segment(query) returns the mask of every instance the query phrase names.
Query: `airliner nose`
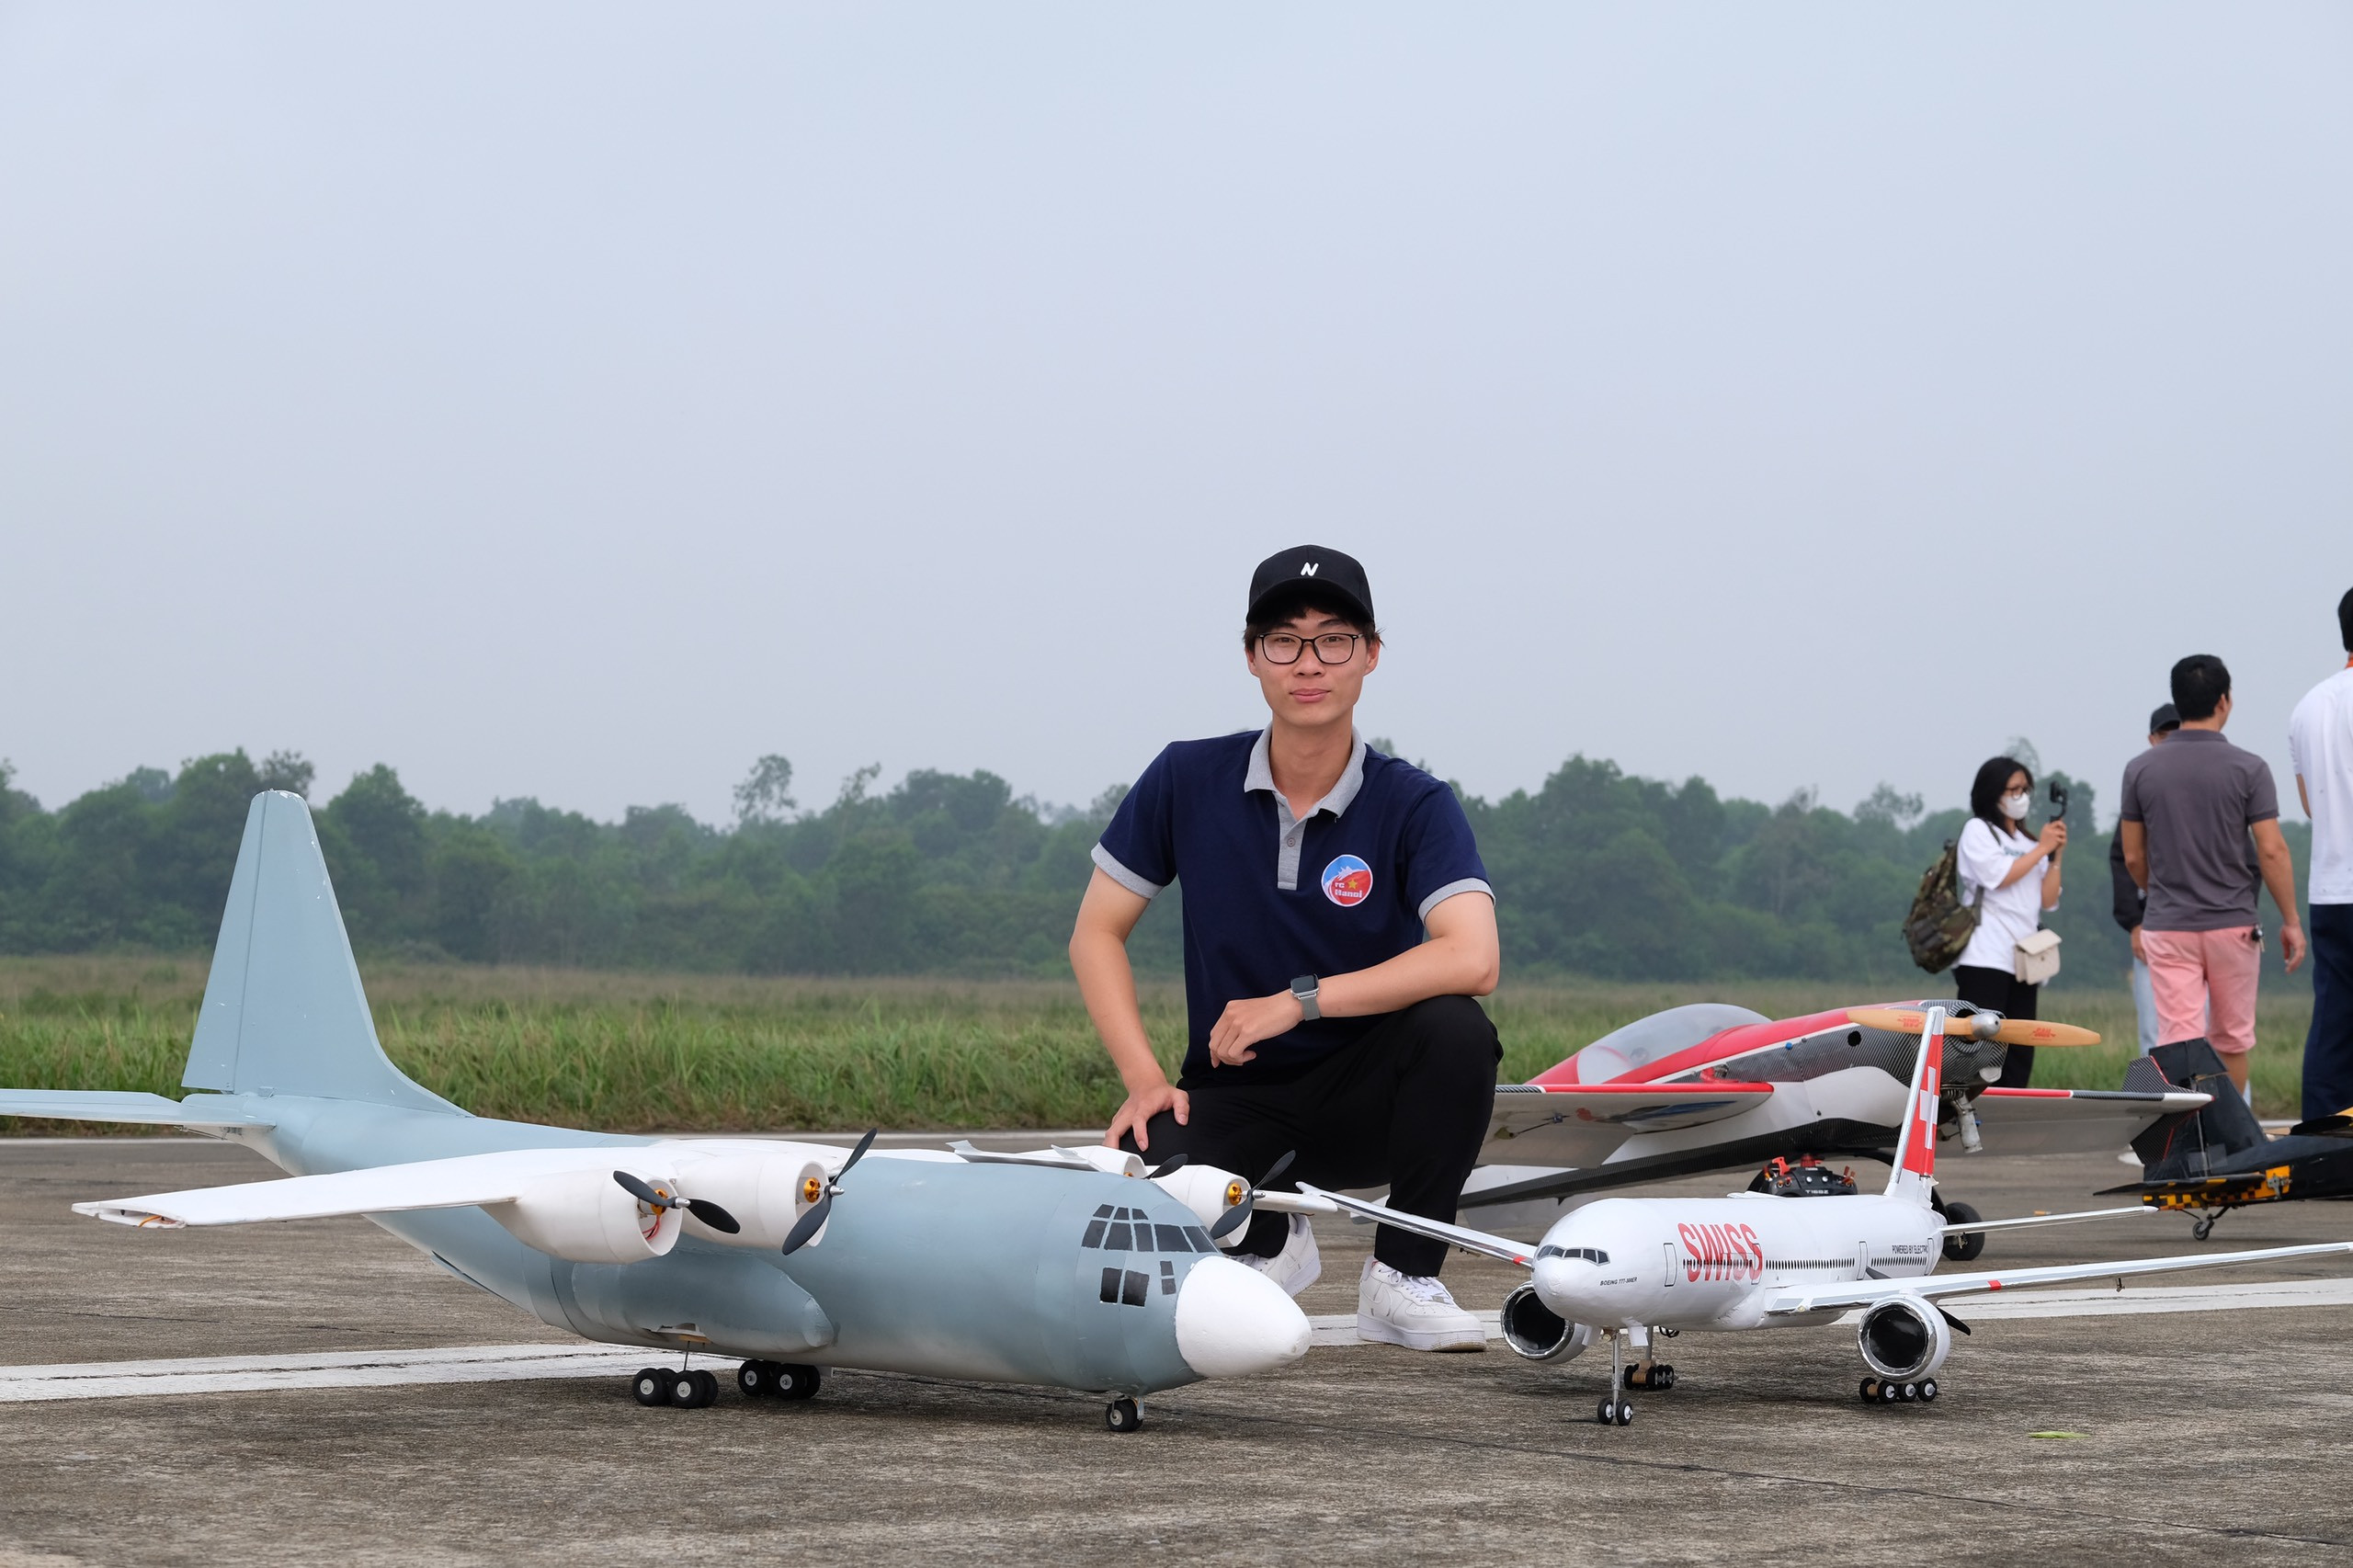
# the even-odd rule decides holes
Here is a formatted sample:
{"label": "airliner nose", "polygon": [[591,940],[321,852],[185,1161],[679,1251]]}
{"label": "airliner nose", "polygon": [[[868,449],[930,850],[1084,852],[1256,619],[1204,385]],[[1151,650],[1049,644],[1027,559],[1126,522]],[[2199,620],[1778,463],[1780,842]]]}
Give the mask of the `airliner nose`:
{"label": "airliner nose", "polygon": [[1545,1306],[1570,1322],[1580,1321],[1576,1311],[1585,1305],[1584,1296],[1600,1271],[1597,1265],[1584,1258],[1556,1256],[1538,1259],[1530,1272],[1537,1295]]}
{"label": "airliner nose", "polygon": [[1281,1367],[1303,1356],[1311,1339],[1307,1317],[1283,1290],[1261,1273],[1221,1256],[1197,1259],[1179,1289],[1173,1319],[1178,1352],[1187,1365],[1203,1377],[1242,1376]]}

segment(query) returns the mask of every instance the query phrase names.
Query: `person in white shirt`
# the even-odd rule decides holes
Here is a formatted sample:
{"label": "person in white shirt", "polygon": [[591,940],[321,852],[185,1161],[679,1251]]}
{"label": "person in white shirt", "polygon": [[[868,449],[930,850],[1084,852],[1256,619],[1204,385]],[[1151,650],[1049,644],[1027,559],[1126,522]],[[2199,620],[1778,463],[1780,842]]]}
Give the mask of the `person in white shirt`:
{"label": "person in white shirt", "polygon": [[[2062,892],[2062,861],[2067,835],[2064,822],[2051,821],[2035,835],[2022,828],[2031,805],[2032,774],[2023,764],[2006,756],[1991,758],[1979,768],[1970,792],[1971,817],[1959,836],[1956,854],[1961,903],[1979,903],[1980,922],[1953,971],[1960,999],[2011,1018],[2035,1019],[2039,987],[2017,980],[2015,947],[2040,927],[2041,913],[2057,907]],[[2033,1073],[2033,1048],[2009,1047],[2000,1073],[2003,1088],[2027,1087]]]}
{"label": "person in white shirt", "polygon": [[2353,590],[2340,599],[2337,614],[2347,665],[2313,688],[2294,709],[2290,724],[2290,749],[2299,796],[2313,828],[2307,890],[2310,950],[2313,960],[2313,1010],[2303,1058],[2302,1114],[2308,1119],[2353,1110]]}

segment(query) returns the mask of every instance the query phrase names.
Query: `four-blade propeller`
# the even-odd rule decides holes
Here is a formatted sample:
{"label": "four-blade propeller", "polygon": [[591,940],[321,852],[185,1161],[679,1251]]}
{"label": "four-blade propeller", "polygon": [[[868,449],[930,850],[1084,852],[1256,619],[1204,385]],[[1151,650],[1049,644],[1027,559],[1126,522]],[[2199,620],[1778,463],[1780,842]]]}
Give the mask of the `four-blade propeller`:
{"label": "four-blade propeller", "polygon": [[614,1181],[640,1202],[656,1210],[683,1209],[711,1229],[726,1234],[740,1233],[741,1223],[722,1206],[705,1199],[692,1199],[665,1193],[628,1171],[617,1170],[613,1172]]}
{"label": "four-blade propeller", "polygon": [[877,1137],[880,1129],[872,1129],[860,1139],[840,1168],[826,1184],[820,1197],[797,1221],[782,1244],[781,1253],[788,1256],[808,1243],[824,1225],[840,1182],[866,1153]]}
{"label": "four-blade propeller", "polygon": [[1293,1162],[1296,1153],[1292,1151],[1285,1153],[1276,1161],[1256,1186],[1245,1190],[1236,1202],[1210,1227],[1209,1233],[1213,1240],[1223,1238],[1249,1220],[1258,1198]]}

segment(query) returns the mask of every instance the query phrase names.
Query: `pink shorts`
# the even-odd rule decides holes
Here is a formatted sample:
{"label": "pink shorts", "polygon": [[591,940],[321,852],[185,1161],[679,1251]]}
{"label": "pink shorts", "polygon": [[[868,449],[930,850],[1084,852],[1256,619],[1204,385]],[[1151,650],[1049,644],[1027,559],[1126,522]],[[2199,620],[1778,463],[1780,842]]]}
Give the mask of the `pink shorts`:
{"label": "pink shorts", "polygon": [[2260,956],[2252,925],[2203,931],[2143,931],[2143,943],[2160,1027],[2161,1044],[2205,1036],[2219,1053],[2245,1053],[2254,1049],[2256,1005]]}

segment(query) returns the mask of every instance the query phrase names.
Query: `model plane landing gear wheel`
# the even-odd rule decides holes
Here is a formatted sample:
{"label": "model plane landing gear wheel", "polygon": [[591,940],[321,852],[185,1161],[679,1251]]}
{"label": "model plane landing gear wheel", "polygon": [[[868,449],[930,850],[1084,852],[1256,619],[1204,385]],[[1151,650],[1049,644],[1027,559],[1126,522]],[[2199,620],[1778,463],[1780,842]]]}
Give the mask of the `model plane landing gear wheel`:
{"label": "model plane landing gear wheel", "polygon": [[1633,1417],[1633,1408],[1631,1402],[1605,1400],[1599,1403],[1597,1412],[1597,1422],[1602,1425],[1622,1426],[1630,1425]]}
{"label": "model plane landing gear wheel", "polygon": [[740,1392],[750,1398],[762,1398],[773,1396],[777,1391],[780,1369],[774,1363],[762,1359],[752,1359],[741,1363],[736,1373],[736,1381]]}
{"label": "model plane landing gear wheel", "polygon": [[2200,1241],[2208,1239],[2211,1235],[2219,1215],[2208,1215],[2200,1218],[2193,1223],[2192,1233],[2194,1238]]}
{"label": "model plane landing gear wheel", "polygon": [[1932,1403],[1938,1397],[1939,1386],[1935,1379],[1931,1378],[1921,1381],[1918,1386],[1918,1398],[1921,1403]]}
{"label": "model plane landing gear wheel", "polygon": [[[1981,1231],[1959,1233],[1948,1233],[1942,1241],[1942,1256],[1949,1261],[1967,1262],[1975,1259],[1984,1250],[1985,1236]],[[1975,1223],[1982,1219],[1981,1213],[1966,1202],[1954,1202],[1945,1205],[1944,1213],[1949,1223],[1957,1224]]]}
{"label": "model plane landing gear wheel", "polygon": [[1867,1376],[1860,1380],[1859,1387],[1859,1398],[1863,1402],[1869,1403],[1877,1403],[1879,1383],[1876,1379]]}
{"label": "model plane landing gear wheel", "polygon": [[1628,1373],[1627,1385],[1654,1391],[1662,1391],[1673,1388],[1677,1381],[1676,1369],[1669,1363],[1654,1363],[1647,1368],[1638,1368]]}
{"label": "model plane landing gear wheel", "polygon": [[787,1401],[804,1401],[812,1398],[819,1392],[823,1380],[822,1370],[814,1366],[771,1363],[771,1369],[777,1377],[772,1392],[777,1398]]}
{"label": "model plane landing gear wheel", "polygon": [[715,1403],[718,1392],[717,1378],[707,1370],[698,1369],[691,1370],[676,1370],[665,1373],[665,1403],[683,1408],[692,1409],[706,1408]]}
{"label": "model plane landing gear wheel", "polygon": [[670,1396],[668,1375],[664,1369],[648,1368],[636,1372],[631,1384],[632,1398],[642,1406],[653,1407],[668,1404]]}
{"label": "model plane landing gear wheel", "polygon": [[1113,1433],[1129,1433],[1136,1430],[1142,1426],[1142,1415],[1133,1399],[1122,1397],[1107,1403],[1104,1419],[1107,1428]]}

